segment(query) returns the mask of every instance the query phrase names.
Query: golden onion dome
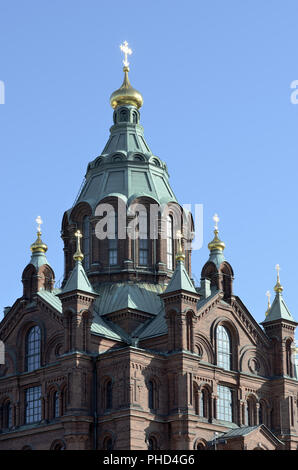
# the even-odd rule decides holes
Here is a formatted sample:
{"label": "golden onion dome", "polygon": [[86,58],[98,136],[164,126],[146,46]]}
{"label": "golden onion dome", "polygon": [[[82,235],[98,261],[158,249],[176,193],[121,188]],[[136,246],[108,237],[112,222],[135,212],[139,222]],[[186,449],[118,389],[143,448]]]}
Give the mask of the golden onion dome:
{"label": "golden onion dome", "polygon": [[280,277],[279,275],[280,267],[278,263],[275,268],[276,268],[277,272],[277,280],[276,284],[274,288],[274,290],[276,293],[280,293],[283,292],[283,287],[280,282]]}
{"label": "golden onion dome", "polygon": [[124,105],[131,105],[140,108],[143,104],[143,98],[140,92],[139,92],[132,87],[129,81],[128,75],[129,69],[128,65],[123,67],[124,75],[124,79],[122,84],[120,88],[112,93],[110,99],[110,103],[113,109],[119,106]]}
{"label": "golden onion dome", "polygon": [[41,233],[39,230],[37,233],[37,238],[35,242],[31,245],[31,249],[32,253],[40,252],[44,253],[46,252],[48,248],[46,244],[41,240]]}
{"label": "golden onion dome", "polygon": [[218,238],[218,231],[216,228],[214,231],[214,237],[212,241],[208,244],[208,249],[211,251],[218,250],[223,251],[225,248],[225,243]]}

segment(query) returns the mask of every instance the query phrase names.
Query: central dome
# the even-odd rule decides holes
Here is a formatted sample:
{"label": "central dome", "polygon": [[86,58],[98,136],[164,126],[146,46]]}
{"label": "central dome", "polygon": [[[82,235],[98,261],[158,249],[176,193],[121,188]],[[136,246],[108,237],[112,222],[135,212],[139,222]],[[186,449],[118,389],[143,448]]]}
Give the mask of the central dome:
{"label": "central dome", "polygon": [[110,103],[113,109],[119,106],[126,105],[131,105],[140,108],[143,104],[143,98],[140,92],[139,92],[132,87],[129,81],[128,75],[129,69],[128,65],[123,67],[124,74],[124,78],[122,86],[117,90],[113,92],[110,98]]}

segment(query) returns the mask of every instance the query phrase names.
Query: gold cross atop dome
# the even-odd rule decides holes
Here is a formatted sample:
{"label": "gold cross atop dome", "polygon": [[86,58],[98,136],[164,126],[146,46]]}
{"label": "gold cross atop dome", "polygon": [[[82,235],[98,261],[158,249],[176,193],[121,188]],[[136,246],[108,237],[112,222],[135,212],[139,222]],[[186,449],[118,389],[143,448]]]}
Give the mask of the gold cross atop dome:
{"label": "gold cross atop dome", "polygon": [[267,296],[268,300],[268,307],[265,313],[266,317],[267,316],[271,307],[270,300],[271,294],[269,290],[268,289],[265,295]]}
{"label": "gold cross atop dome", "polygon": [[124,43],[120,45],[120,48],[121,50],[124,54],[124,58],[123,63],[125,67],[128,67],[129,65],[129,63],[127,59],[127,56],[132,54],[132,50],[128,47],[128,42],[126,41],[124,41]]}
{"label": "gold cross atop dome", "polygon": [[219,218],[217,214],[214,214],[213,219],[215,223],[215,227],[214,225],[215,230],[218,230],[218,223],[220,219]]}
{"label": "gold cross atop dome", "polygon": [[46,252],[48,248],[46,244],[42,242],[41,237],[41,225],[43,222],[40,216],[36,216],[38,217],[34,220],[37,224],[37,238],[35,242],[31,245],[31,249],[32,253],[37,253],[39,252],[44,253]]}
{"label": "gold cross atop dome", "polygon": [[37,216],[37,218],[35,220],[38,226],[37,227],[37,231],[41,233],[41,224],[43,224],[43,222],[40,216]]}
{"label": "gold cross atop dome", "polygon": [[178,249],[176,257],[176,261],[184,261],[185,257],[185,255],[183,252],[182,244],[183,234],[181,230],[178,230],[176,233],[176,237],[178,241]]}
{"label": "gold cross atop dome", "polygon": [[283,290],[283,288],[281,284],[280,283],[280,278],[279,274],[280,270],[280,265],[278,264],[276,264],[275,268],[277,272],[277,282],[274,288],[275,292],[277,293],[281,293]]}
{"label": "gold cross atop dome", "polygon": [[73,258],[75,261],[79,261],[81,262],[84,258],[84,256],[82,252],[81,253],[80,240],[82,238],[82,234],[81,234],[80,230],[77,230],[74,234],[77,240],[77,245],[75,255],[74,253]]}
{"label": "gold cross atop dome", "polygon": [[139,92],[131,86],[128,76],[129,68],[128,56],[132,54],[132,49],[128,46],[128,42],[124,40],[124,43],[120,45],[120,49],[124,54],[124,58],[123,62],[124,66],[123,68],[124,74],[124,79],[122,84],[120,88],[112,93],[110,99],[110,103],[113,109],[117,108],[119,106],[125,106],[129,105],[134,106],[139,109],[143,104],[143,98],[140,92]]}

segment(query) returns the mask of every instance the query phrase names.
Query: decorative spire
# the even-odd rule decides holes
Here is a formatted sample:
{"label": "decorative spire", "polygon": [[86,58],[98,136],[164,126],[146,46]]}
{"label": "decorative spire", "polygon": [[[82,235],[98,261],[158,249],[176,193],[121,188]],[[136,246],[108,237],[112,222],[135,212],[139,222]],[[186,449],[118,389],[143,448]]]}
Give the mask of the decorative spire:
{"label": "decorative spire", "polygon": [[271,294],[269,290],[266,293],[266,295],[268,299],[268,307],[265,313],[266,318],[269,313],[271,307],[270,300]]}
{"label": "decorative spire", "polygon": [[35,220],[37,224],[37,240],[31,245],[31,249],[32,253],[36,253],[39,252],[44,253],[46,252],[48,248],[47,245],[42,242],[41,237],[42,232],[41,231],[41,225],[43,222],[40,216],[38,216]]}
{"label": "decorative spire", "polygon": [[176,236],[178,241],[178,250],[176,256],[176,261],[179,261],[184,262],[185,258],[185,255],[183,251],[182,245],[182,241],[183,235],[181,231],[180,230],[176,232]]}
{"label": "decorative spire", "polygon": [[209,250],[211,251],[220,250],[218,251],[223,251],[225,248],[225,243],[221,241],[218,237],[218,223],[220,219],[219,218],[217,214],[216,213],[213,217],[214,223],[215,221],[214,231],[214,235],[215,235],[213,239],[208,245]]}
{"label": "decorative spire", "polygon": [[120,45],[120,49],[124,54],[124,58],[123,62],[124,66],[123,68],[124,74],[124,79],[122,84],[120,88],[111,94],[110,103],[114,110],[117,106],[126,105],[131,105],[140,108],[143,104],[143,98],[141,94],[131,86],[128,76],[129,68],[129,63],[127,57],[132,54],[132,50],[128,46],[127,41]]}
{"label": "decorative spire", "polygon": [[75,232],[75,236],[77,240],[77,246],[75,254],[73,255],[73,259],[76,261],[82,262],[82,261],[84,258],[84,256],[81,250],[80,244],[80,240],[82,237],[82,235],[79,229]]}
{"label": "decorative spire", "polygon": [[277,271],[277,282],[274,288],[274,291],[277,293],[281,293],[283,290],[283,288],[281,284],[280,283],[280,277],[279,275],[280,267],[278,263],[275,267],[275,268]]}

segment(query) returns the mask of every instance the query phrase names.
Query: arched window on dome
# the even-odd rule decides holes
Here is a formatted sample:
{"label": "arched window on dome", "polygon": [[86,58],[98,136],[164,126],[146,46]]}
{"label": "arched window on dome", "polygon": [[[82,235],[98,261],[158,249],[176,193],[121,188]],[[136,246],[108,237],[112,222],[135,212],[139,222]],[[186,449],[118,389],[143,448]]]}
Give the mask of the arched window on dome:
{"label": "arched window on dome", "polygon": [[217,365],[227,370],[231,370],[231,340],[229,331],[223,325],[219,325],[216,330],[217,352]]}
{"label": "arched window on dome", "polygon": [[112,219],[108,221],[108,256],[109,266],[114,266],[118,264],[118,214],[113,212],[107,216],[110,218],[111,217]]}
{"label": "arched window on dome", "polygon": [[166,249],[167,259],[167,267],[169,270],[173,270],[173,220],[172,216],[168,215],[167,218],[167,225],[166,223],[167,231],[167,245]]}
{"label": "arched window on dome", "polygon": [[88,270],[90,266],[90,223],[89,218],[90,217],[86,216],[83,219],[83,241],[82,245],[83,251],[84,256],[83,263],[85,269]]}
{"label": "arched window on dome", "polygon": [[139,265],[143,266],[147,266],[148,265],[149,257],[149,244],[148,235],[147,216],[147,212],[145,211],[140,211],[139,216],[139,236],[138,240],[139,246]]}
{"label": "arched window on dome", "polygon": [[26,341],[26,368],[27,372],[29,372],[40,368],[41,362],[41,331],[38,325],[31,327],[27,334]]}

